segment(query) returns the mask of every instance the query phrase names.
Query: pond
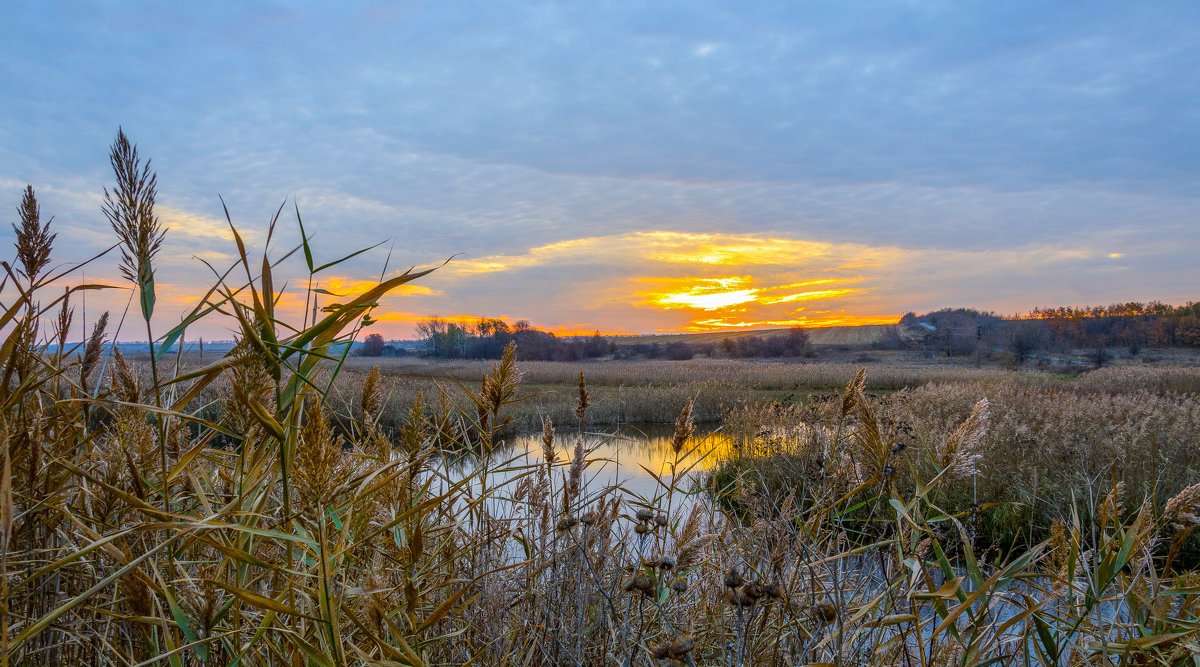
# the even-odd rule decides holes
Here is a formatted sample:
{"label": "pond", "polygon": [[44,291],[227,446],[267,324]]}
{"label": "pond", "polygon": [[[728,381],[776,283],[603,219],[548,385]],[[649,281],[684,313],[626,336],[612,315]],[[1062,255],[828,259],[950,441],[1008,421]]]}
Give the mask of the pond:
{"label": "pond", "polygon": [[[676,459],[672,447],[673,424],[630,423],[605,431],[587,429],[583,435],[587,461],[582,483],[588,495],[611,488],[632,501],[649,503],[666,492],[664,485],[671,483],[671,463]],[[693,437],[689,439],[678,462],[679,489],[686,492],[705,481],[704,473],[719,462],[733,448],[733,441],[714,427],[697,426]],[[532,466],[544,463],[542,433],[509,435],[491,454],[488,477],[491,483],[504,482]],[[555,469],[556,481],[568,472],[579,430],[563,429],[557,431],[554,443],[557,465]],[[475,467],[462,461],[463,470]]]}

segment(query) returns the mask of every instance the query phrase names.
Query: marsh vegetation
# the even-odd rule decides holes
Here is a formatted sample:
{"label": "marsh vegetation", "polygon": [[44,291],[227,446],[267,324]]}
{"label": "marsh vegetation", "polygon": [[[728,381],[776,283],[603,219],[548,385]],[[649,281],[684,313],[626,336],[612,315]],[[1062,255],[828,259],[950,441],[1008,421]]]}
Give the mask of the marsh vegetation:
{"label": "marsh vegetation", "polygon": [[[5,266],[1,329],[0,620],[3,664],[376,665],[1191,664],[1196,653],[1198,573],[1190,544],[1200,515],[1199,410],[1196,369],[1107,369],[1076,377],[966,369],[763,364],[730,361],[610,362],[571,369],[547,362],[519,363],[511,345],[495,362],[463,362],[405,374],[347,363],[345,353],[382,295],[423,274],[413,270],[385,280],[316,319],[287,323],[276,310],[275,260],[236,241],[238,260],[177,327],[160,336],[144,364],[104,353],[108,322],[102,318],[82,344],[66,340],[80,286],[62,290],[47,269],[55,241],[30,188],[21,207],[16,262]],[[154,259],[162,231],[153,215],[153,175],[122,135],[111,155],[118,182],[106,204],[147,332],[154,317]],[[668,422],[671,432],[642,464],[651,485],[636,489],[597,474],[617,458],[595,426],[620,421]],[[196,366],[162,353],[196,322],[222,316],[238,330],[239,344],[220,359]],[[540,456],[517,456],[500,443],[522,426],[537,426]],[[305,240],[301,247],[311,277],[327,268]],[[720,442],[697,431],[698,420],[719,428]]]}

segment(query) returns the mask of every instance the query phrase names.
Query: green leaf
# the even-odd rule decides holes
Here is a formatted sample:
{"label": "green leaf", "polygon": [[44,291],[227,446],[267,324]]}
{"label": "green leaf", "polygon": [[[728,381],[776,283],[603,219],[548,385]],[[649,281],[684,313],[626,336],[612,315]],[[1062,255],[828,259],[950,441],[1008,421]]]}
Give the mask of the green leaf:
{"label": "green leaf", "polygon": [[139,280],[140,302],[142,312],[145,320],[150,320],[153,313],[156,299],[155,294],[155,286],[153,273],[150,261],[142,262],[142,264],[139,269]]}
{"label": "green leaf", "polygon": [[294,203],[297,220],[299,226],[302,239],[302,245],[307,267],[310,274],[315,273],[313,257],[306,233],[304,229],[300,213],[298,208],[298,204]]}
{"label": "green leaf", "polygon": [[327,268],[334,266],[361,254],[369,251],[382,245],[383,241],[382,241],[369,247],[358,250],[342,258],[322,265],[317,267],[310,272],[317,273]]}

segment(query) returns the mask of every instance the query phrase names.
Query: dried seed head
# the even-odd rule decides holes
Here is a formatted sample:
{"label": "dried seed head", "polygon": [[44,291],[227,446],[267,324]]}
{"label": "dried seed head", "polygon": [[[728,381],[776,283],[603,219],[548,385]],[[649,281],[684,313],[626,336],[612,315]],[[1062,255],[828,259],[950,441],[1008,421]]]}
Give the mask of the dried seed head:
{"label": "dried seed head", "polygon": [[977,463],[982,456],[979,450],[982,439],[987,432],[989,401],[985,398],[977,402],[969,416],[936,450],[939,467],[943,470],[949,470],[947,476],[952,479],[972,476],[976,470]]}
{"label": "dried seed head", "polygon": [[638,523],[635,527],[635,532],[640,535],[644,535],[650,532],[651,530],[649,526],[643,523]]}
{"label": "dried seed head", "polygon": [[40,210],[32,186],[27,185],[21,204],[17,209],[21,226],[13,225],[16,238],[15,245],[20,266],[17,270],[31,282],[35,282],[40,272],[49,262],[52,245],[56,235],[48,233],[52,219],[46,221],[43,226],[40,221]]}
{"label": "dried seed head", "polygon": [[674,568],[676,564],[676,560],[673,556],[667,555],[661,555],[657,561],[657,566],[664,570],[669,570]]}
{"label": "dried seed head", "polygon": [[297,489],[308,510],[319,514],[327,503],[331,501],[334,489],[339,485],[341,469],[341,447],[340,438],[336,439],[319,400],[311,399],[306,414],[306,422],[300,432],[300,440],[295,472]]}
{"label": "dried seed head", "polygon": [[1185,488],[1167,502],[1163,514],[1163,519],[1178,530],[1183,530],[1200,525],[1200,516],[1196,515],[1200,507],[1200,482]]}
{"label": "dried seed head", "polygon": [[573,451],[571,464],[569,469],[568,484],[564,498],[564,503],[568,504],[574,501],[580,494],[582,487],[583,472],[586,461],[586,452],[583,439],[582,437],[578,437]]}
{"label": "dried seed head", "polygon": [[644,572],[640,572],[626,579],[623,585],[623,589],[627,592],[638,591],[646,595],[652,595],[656,585],[655,580],[649,575]]}
{"label": "dried seed head", "polygon": [[[117,183],[112,191],[105,187],[102,209],[117,236],[122,252],[121,273],[131,282],[144,291],[146,287],[153,288],[153,259],[160,249],[166,232],[154,211],[156,195],[156,174],[150,171],[150,160],[142,165],[136,146],[131,143],[121,129],[110,150],[110,161]],[[143,316],[149,319],[149,302],[143,298]]]}
{"label": "dried seed head", "polygon": [[1061,592],[1065,590],[1065,582],[1068,576],[1068,569],[1070,553],[1070,544],[1065,526],[1061,521],[1055,520],[1051,527],[1049,545],[1043,565],[1044,572],[1050,577],[1054,584],[1055,592]]}
{"label": "dried seed head", "polygon": [[580,522],[586,526],[590,526],[595,524],[597,520],[596,512],[589,511],[584,513],[580,519]]}
{"label": "dried seed head", "polygon": [[70,288],[64,288],[64,294],[58,317],[54,324],[54,333],[60,353],[66,350],[66,340],[70,330],[74,309],[69,306]]}
{"label": "dried seed head", "polygon": [[778,599],[783,597],[783,589],[779,584],[773,583],[767,583],[762,586],[763,593],[769,598],[774,599]]}
{"label": "dried seed head", "polygon": [[153,612],[153,604],[149,586],[131,573],[122,576],[121,580],[125,585],[128,606],[136,616],[151,616]]}
{"label": "dried seed head", "polygon": [[644,522],[648,522],[652,520],[654,516],[654,512],[647,508],[640,508],[636,511],[635,516],[638,521]]}
{"label": "dried seed head", "polygon": [[860,392],[855,399],[855,411],[857,415],[857,424],[853,436],[855,442],[863,454],[865,459],[873,468],[872,472],[886,474],[887,460],[891,447],[884,439],[879,426],[879,421],[869,401]]}
{"label": "dried seed head", "polygon": [[113,367],[111,379],[112,383],[112,388],[118,399],[130,403],[135,403],[140,400],[141,392],[141,386],[129,367],[118,347],[114,344],[112,348]]}
{"label": "dried seed head", "polygon": [[574,527],[579,521],[573,517],[564,517],[559,520],[556,527],[560,531],[567,531]]}
{"label": "dried seed head", "polygon": [[578,399],[575,413],[581,424],[586,422],[586,410],[589,404],[590,396],[586,386],[586,382],[582,370],[579,375],[578,388]]}
{"label": "dried seed head", "polygon": [[366,375],[362,385],[360,401],[361,412],[360,421],[360,433],[366,433],[373,429],[376,420],[382,408],[383,402],[383,395],[381,385],[381,376],[378,365],[374,365]]}
{"label": "dried seed head", "polygon": [[543,457],[548,469],[553,466],[556,461],[557,456],[554,446],[555,429],[550,418],[546,417],[543,422],[542,442],[543,444]]}
{"label": "dried seed head", "polygon": [[677,551],[678,557],[677,567],[680,569],[687,569],[699,563],[702,559],[705,548],[717,539],[718,535],[709,533],[711,534],[697,535],[680,544]]}
{"label": "dried seed head", "polygon": [[729,600],[732,605],[740,607],[749,607],[754,605],[756,600],[744,594],[743,590],[735,589],[729,593]]}
{"label": "dried seed head", "polygon": [[652,656],[654,659],[663,660],[669,657],[670,651],[670,645],[665,643],[659,643],[652,650]]}
{"label": "dried seed head", "polygon": [[670,644],[670,653],[673,658],[683,658],[695,648],[696,642],[691,636],[682,636]]}
{"label": "dried seed head", "polygon": [[480,399],[483,404],[482,409],[493,414],[497,413],[501,407],[510,402],[516,395],[519,385],[520,375],[516,367],[516,342],[510,342],[505,348],[499,365],[493,364],[491,374],[484,377],[480,395]]}
{"label": "dried seed head", "polygon": [[729,570],[725,576],[724,581],[725,586],[731,589],[735,589],[741,586],[745,581],[735,566]]}
{"label": "dried seed head", "polygon": [[843,417],[847,415],[854,409],[857,396],[862,393],[865,383],[865,367],[860,367],[854,378],[848,383],[843,395],[841,406],[841,414]]}
{"label": "dried seed head", "polygon": [[932,539],[929,537],[924,537],[918,545],[917,545],[915,554],[918,560],[926,560],[930,555],[932,548]]}
{"label": "dried seed head", "polygon": [[430,422],[425,413],[426,409],[423,393],[418,392],[409,412],[408,416],[400,430],[400,441],[406,453],[411,457],[415,457],[429,438],[430,434]]}
{"label": "dried seed head", "polygon": [[762,584],[756,581],[753,581],[746,584],[743,589],[744,595],[753,600],[756,600],[764,595]]}
{"label": "dried seed head", "polygon": [[243,337],[236,344],[227,356],[235,362],[226,370],[233,391],[224,393],[220,399],[221,410],[235,434],[242,436],[244,440],[252,440],[254,432],[262,427],[246,399],[255,401],[272,415],[275,408],[274,385],[271,374],[262,355],[249,340]]}
{"label": "dried seed head", "polygon": [[826,602],[812,606],[809,610],[810,616],[815,619],[826,622],[830,622],[836,619],[837,615],[837,608],[834,604]]}
{"label": "dried seed head", "polygon": [[88,387],[88,379],[100,361],[102,354],[106,328],[108,320],[108,312],[106,311],[98,319],[86,344],[80,367],[80,377],[81,385],[85,391],[90,391]]}
{"label": "dried seed head", "polygon": [[1124,482],[1118,482],[1111,491],[1107,494],[1098,511],[1099,517],[1098,523],[1102,526],[1107,526],[1110,521],[1120,521],[1122,510],[1120,503],[1120,499],[1124,492]]}
{"label": "dried seed head", "polygon": [[672,441],[672,448],[677,456],[681,453],[687,441],[694,434],[693,411],[693,399],[689,397],[676,421]]}
{"label": "dried seed head", "polygon": [[665,527],[668,523],[668,519],[665,513],[659,513],[655,514],[654,518],[654,522],[660,527]]}
{"label": "dried seed head", "polygon": [[689,588],[685,577],[679,577],[671,582],[670,587],[675,593],[684,593]]}

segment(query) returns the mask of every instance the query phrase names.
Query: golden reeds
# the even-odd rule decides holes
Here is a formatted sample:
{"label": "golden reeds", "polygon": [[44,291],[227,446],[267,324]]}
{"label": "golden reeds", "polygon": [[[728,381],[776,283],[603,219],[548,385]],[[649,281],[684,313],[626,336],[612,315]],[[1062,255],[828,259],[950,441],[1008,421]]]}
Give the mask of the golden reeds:
{"label": "golden reeds", "polygon": [[[736,398],[738,387],[686,376],[679,366],[594,365],[588,380],[546,365],[531,365],[534,373],[561,378],[567,387],[544,414],[526,407],[541,431],[543,466],[478,449],[491,444],[521,400],[515,348],[487,370],[478,394],[464,393],[463,409],[443,390],[432,407],[417,391],[439,388],[399,384],[408,404],[390,423],[384,388],[387,368],[345,375],[351,386],[340,403],[322,387],[337,386],[337,350],[351,340],[360,317],[389,289],[419,274],[384,282],[328,319],[291,329],[274,313],[269,261],[251,270],[239,238],[239,259],[254,288],[222,283],[209,296],[233,317],[242,337],[234,352],[199,369],[182,367],[169,378],[146,373],[116,348],[105,362],[105,320],[96,324],[79,358],[48,354],[36,344],[44,320],[63,346],[70,298],[54,292],[43,308],[22,281],[3,298],[20,305],[0,332],[0,656],[5,664],[1183,664],[1200,631],[1191,566],[1182,537],[1200,524],[1193,446],[1195,399],[1152,392],[1122,395],[1076,393],[1038,381],[991,379],[983,384],[927,385],[884,397],[867,396],[864,372],[795,367],[719,365],[723,374],[795,385],[797,368],[810,372],[829,398],[808,397],[803,406],[748,406],[733,411],[749,445],[709,478],[684,462],[699,447],[695,424],[718,409],[706,401]],[[640,496],[618,484],[589,483],[591,470],[614,464],[590,452],[585,426],[618,413],[616,396],[653,403],[640,408],[675,427],[667,452],[669,471],[651,471],[656,490]],[[964,505],[961,476],[974,475],[982,503],[992,502],[996,486],[1025,487],[1021,469],[1086,469],[1074,478],[1041,482],[1025,525],[1044,521],[1050,541],[1021,536],[985,553],[963,536],[968,519],[1016,503]],[[125,262],[142,279],[156,234],[128,227]],[[1113,489],[1094,504],[1070,501],[1076,478],[1114,480]],[[569,464],[560,456],[552,419],[579,421]],[[169,411],[150,402],[166,386],[184,397],[168,407],[174,429],[155,418]],[[1162,494],[1125,517],[1120,502],[1134,490]],[[1161,458],[1143,470],[1133,459],[1153,441]],[[1161,533],[1173,529],[1169,553],[1155,547]],[[38,252],[29,253],[31,277],[44,270]],[[888,484],[862,484],[882,472]],[[147,167],[127,173],[151,181]]]}

